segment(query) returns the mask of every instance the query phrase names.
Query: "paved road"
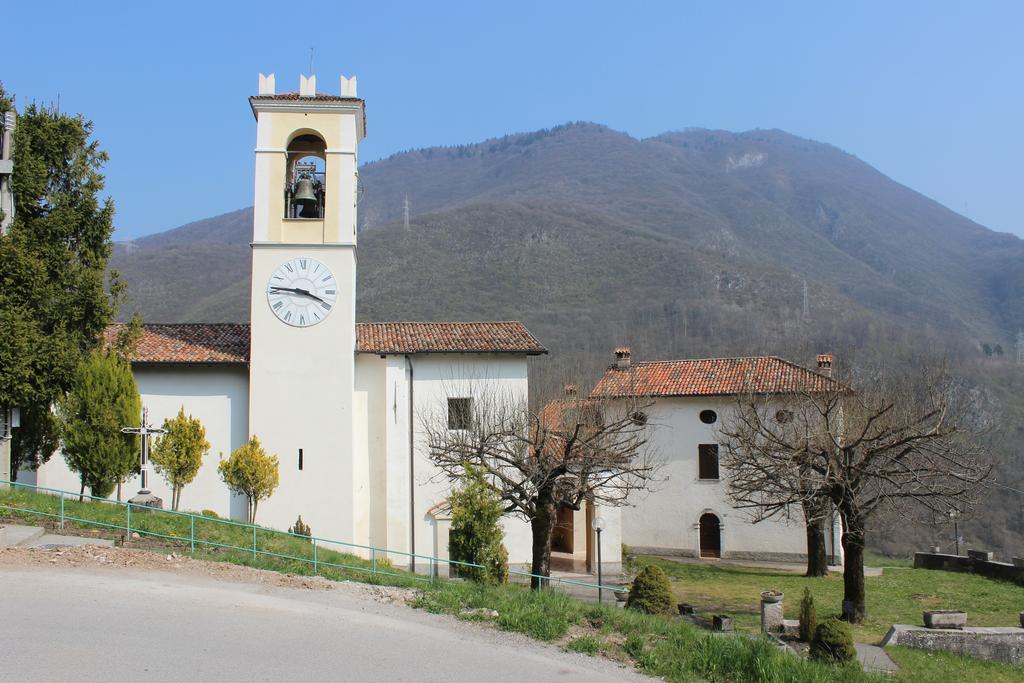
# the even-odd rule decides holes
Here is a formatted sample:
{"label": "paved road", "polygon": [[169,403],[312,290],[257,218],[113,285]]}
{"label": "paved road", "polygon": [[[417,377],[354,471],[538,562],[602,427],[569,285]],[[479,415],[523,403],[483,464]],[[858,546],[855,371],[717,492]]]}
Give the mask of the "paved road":
{"label": "paved road", "polygon": [[0,642],[4,643],[0,678],[19,681],[90,680],[203,681],[263,680],[516,681],[532,680],[599,681],[648,680],[605,660],[567,653],[522,638],[409,608],[380,603],[346,590],[316,591],[231,582],[171,572],[35,567],[0,570]]}

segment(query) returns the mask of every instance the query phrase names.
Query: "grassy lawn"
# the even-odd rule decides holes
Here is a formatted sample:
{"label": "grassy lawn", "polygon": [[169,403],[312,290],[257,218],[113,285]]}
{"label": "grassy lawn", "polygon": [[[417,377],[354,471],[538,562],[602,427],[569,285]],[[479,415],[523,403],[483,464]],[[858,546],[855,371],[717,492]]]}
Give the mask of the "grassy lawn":
{"label": "grassy lawn", "polygon": [[873,552],[865,552],[864,562],[866,567],[913,567],[913,558],[901,558],[888,556]]}
{"label": "grassy lawn", "polygon": [[[855,640],[867,643],[878,643],[893,623],[923,624],[922,612],[926,609],[962,609],[967,611],[970,626],[1019,626],[1019,613],[1024,606],[1024,588],[1010,582],[998,581],[974,575],[909,568],[885,569],[883,576],[865,578],[868,620],[854,628]],[[642,556],[637,560],[641,564],[656,564],[667,572],[679,601],[693,604],[697,612],[708,616],[723,612],[734,617],[737,628],[753,633],[760,629],[760,592],[771,589],[785,591],[785,618],[798,619],[799,605],[805,586],[811,590],[820,619],[841,613],[843,586],[841,573],[821,578],[806,578],[798,573],[759,568],[747,568],[723,565],[682,563]]]}
{"label": "grassy lawn", "polygon": [[893,647],[886,650],[903,671],[901,678],[925,681],[932,683],[962,683],[966,681],[973,683],[1018,683],[1024,679],[1024,666],[1012,666],[1004,664],[982,661],[966,657],[960,657],[946,653],[935,653],[902,647]]}
{"label": "grassy lawn", "polygon": [[[127,506],[87,499],[81,502],[76,499],[64,499],[65,533],[101,536],[118,540],[127,535],[127,527],[141,536],[129,541],[128,546],[143,549],[191,551],[195,547],[194,557],[299,574],[314,574],[313,560],[317,560],[316,573],[328,578],[366,580],[410,585],[419,582],[411,574],[394,569],[385,556],[372,561],[344,551],[344,547],[317,541],[317,547],[307,539],[271,529],[237,524],[214,518],[198,517],[155,511],[142,511],[137,507],[132,507],[130,520]],[[60,497],[23,489],[0,490],[0,504],[8,507],[0,510],[0,518],[47,528],[57,532],[60,520],[61,502]],[[254,542],[258,553],[252,552]]]}

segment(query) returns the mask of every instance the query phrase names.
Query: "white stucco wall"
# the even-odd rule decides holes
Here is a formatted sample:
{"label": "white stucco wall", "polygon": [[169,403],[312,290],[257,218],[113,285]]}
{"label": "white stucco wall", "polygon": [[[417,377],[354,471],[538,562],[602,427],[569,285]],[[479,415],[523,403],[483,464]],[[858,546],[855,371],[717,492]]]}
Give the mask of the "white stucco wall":
{"label": "white stucco wall", "polygon": [[[414,424],[413,494],[415,545],[417,554],[447,557],[447,549],[437,547],[437,540],[445,536],[435,528],[436,520],[427,511],[448,497],[453,485],[430,463],[424,420],[447,420],[447,399],[488,395],[514,401],[527,399],[526,356],[490,354],[423,354],[412,356],[414,383]],[[408,439],[408,394],[399,390],[396,396],[387,398],[387,410],[396,414],[387,419],[396,428],[392,430],[393,443],[389,441],[388,490],[392,493],[388,505],[388,548],[406,549],[409,545],[397,546],[402,538],[391,531],[402,526],[398,511],[409,514],[409,502],[397,500],[409,494],[409,489],[401,485],[392,486],[391,472],[408,482],[408,445],[398,444],[399,439]],[[528,567],[532,557],[532,537],[528,522],[514,515],[507,515],[502,522],[510,564]],[[597,509],[607,522],[602,541],[604,563],[611,571],[622,561],[621,519],[617,509]],[[388,358],[388,364],[394,364],[392,385],[400,387],[399,377],[408,374],[407,359]]]}
{"label": "white stucco wall", "polygon": [[[316,536],[349,541],[357,536],[353,493],[358,490],[354,469],[355,424],[362,424],[365,415],[357,414],[355,405],[353,357],[355,346],[355,261],[354,248],[318,245],[253,245],[249,428],[268,453],[279,456],[279,487],[272,497],[260,503],[256,521],[261,524],[285,530],[301,515]],[[292,258],[304,256],[316,259],[331,269],[338,284],[337,302],[325,320],[311,327],[293,327],[276,318],[267,302],[266,287],[273,270]],[[298,449],[303,451],[303,470],[298,470]]]}
{"label": "white stucco wall", "polygon": [[[244,519],[246,514],[246,499],[234,497],[220,479],[216,469],[221,453],[225,457],[248,439],[248,370],[243,366],[136,366],[132,368],[144,406],[148,408],[151,425],[160,426],[165,419],[175,417],[183,405],[187,414],[199,419],[206,429],[206,438],[212,445],[195,480],[183,489],[180,509],[195,511],[209,508],[221,516]],[[68,468],[59,451],[35,473],[35,483],[40,486],[78,492],[80,485],[79,477]],[[171,492],[165,480],[151,469],[149,489],[165,500],[165,507],[170,508]],[[122,486],[122,498],[126,500],[135,495],[142,484],[137,476]],[[30,481],[29,473],[20,473],[19,480]]]}
{"label": "white stucco wall", "polygon": [[[715,514],[721,522],[721,551],[723,557],[772,557],[796,559],[806,555],[806,537],[801,512],[795,509],[793,519],[768,520],[753,524],[749,512],[733,508],[727,499],[725,478],[728,474],[722,467],[719,480],[700,480],[698,474],[698,445],[718,443],[717,429],[732,406],[731,398],[710,397],[661,398],[647,410],[650,443],[664,464],[661,476],[664,480],[652,491],[638,492],[631,500],[631,506],[622,509],[622,541],[640,550],[656,550],[672,554],[697,555],[699,547],[699,519],[706,511]],[[705,408],[717,411],[718,423],[705,425],[698,417]]]}

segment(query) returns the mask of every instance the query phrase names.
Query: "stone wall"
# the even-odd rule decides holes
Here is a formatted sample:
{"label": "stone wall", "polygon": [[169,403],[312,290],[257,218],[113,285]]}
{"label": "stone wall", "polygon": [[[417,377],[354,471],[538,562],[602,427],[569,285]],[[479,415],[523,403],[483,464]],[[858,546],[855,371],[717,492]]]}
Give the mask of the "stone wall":
{"label": "stone wall", "polygon": [[975,557],[933,553],[923,553],[919,552],[914,555],[914,567],[918,568],[951,571],[965,573],[974,573],[991,578],[1014,581],[1024,583],[1024,567],[1013,564],[984,559],[985,553],[975,553]]}
{"label": "stone wall", "polygon": [[896,645],[931,651],[944,651],[959,655],[966,655],[985,660],[1016,664],[1024,663],[1024,628],[1007,627],[1003,628],[972,627],[961,630],[943,629],[932,629],[916,626],[896,624],[892,627],[882,643],[883,646]]}

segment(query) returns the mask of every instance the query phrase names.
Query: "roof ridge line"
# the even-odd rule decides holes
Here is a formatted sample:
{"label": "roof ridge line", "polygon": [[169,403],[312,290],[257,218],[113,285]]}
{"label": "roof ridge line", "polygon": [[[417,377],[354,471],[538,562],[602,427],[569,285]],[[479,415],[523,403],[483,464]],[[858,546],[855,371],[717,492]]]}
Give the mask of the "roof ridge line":
{"label": "roof ridge line", "polygon": [[673,363],[692,362],[710,360],[740,360],[771,359],[776,360],[800,367],[805,367],[775,355],[754,355],[752,356],[721,356],[693,358],[670,359],[639,361],[634,361],[632,365],[639,365],[665,363]]}

